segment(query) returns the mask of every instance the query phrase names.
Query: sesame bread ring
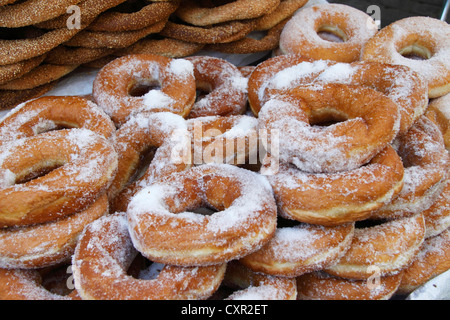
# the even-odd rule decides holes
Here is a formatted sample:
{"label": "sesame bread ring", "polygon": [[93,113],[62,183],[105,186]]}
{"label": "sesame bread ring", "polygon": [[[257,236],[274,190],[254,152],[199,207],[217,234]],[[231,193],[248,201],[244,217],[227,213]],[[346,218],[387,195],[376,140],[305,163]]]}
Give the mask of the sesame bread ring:
{"label": "sesame bread ring", "polygon": [[[215,165],[206,164],[182,172],[176,173],[141,190],[132,197],[127,210],[131,236],[135,246],[144,256],[156,262],[187,266],[217,264],[240,258],[260,248],[271,238],[276,229],[276,207],[270,186],[265,179],[256,173],[238,167],[225,164]],[[202,205],[219,211],[209,215],[185,211],[203,207]]]}
{"label": "sesame bread ring", "polygon": [[159,33],[165,25],[166,21],[161,21],[137,30],[124,31],[118,32],[111,32],[91,31],[86,29],[81,31],[76,35],[64,43],[64,45],[68,46],[92,48],[112,48],[117,49],[124,48],[149,35]]}
{"label": "sesame bread ring", "polygon": [[79,9],[79,13],[82,18],[79,21],[73,20],[74,16],[73,17],[74,13],[78,13],[77,11],[68,11],[61,15],[52,19],[35,24],[39,28],[50,30],[56,29],[67,28],[68,23],[75,22],[80,22],[79,29],[84,29],[90,25],[94,20],[96,18],[102,13],[125,2],[127,0],[109,0],[105,1],[91,0],[83,0],[77,4],[77,9]]}
{"label": "sesame bread ring", "polygon": [[[32,36],[23,38],[9,39],[0,39],[0,65],[7,65],[43,55],[52,49],[67,41],[79,32],[79,29],[71,29],[64,27],[66,28],[50,30],[45,32],[32,28],[31,32]],[[28,28],[24,33],[29,33]]]}
{"label": "sesame bread ring", "polygon": [[13,28],[17,28],[32,25],[57,17],[66,12],[66,11],[69,6],[78,4],[82,0],[63,0],[51,1],[51,2],[43,0],[27,0],[16,4],[0,7],[0,27]]}
{"label": "sesame bread ring", "polygon": [[307,223],[333,226],[366,219],[371,216],[373,208],[379,208],[390,202],[402,190],[404,170],[401,159],[392,147],[388,146],[373,158],[367,165],[353,170],[329,174],[321,173],[314,174],[300,171],[292,165],[281,163],[273,175],[269,165],[264,163],[261,169],[262,174],[267,174],[267,178],[271,184],[279,206],[279,214],[284,217]]}
{"label": "sesame bread ring", "polygon": [[395,218],[410,215],[421,212],[431,206],[444,188],[448,170],[449,158],[448,152],[445,149],[441,133],[434,123],[424,116],[422,116],[407,133],[396,138],[395,144],[398,154],[401,158],[405,168],[404,173],[404,184],[402,190],[391,202],[371,213],[371,218]]}
{"label": "sesame bread ring", "polygon": [[232,261],[227,264],[227,268],[223,282],[223,285],[236,290],[224,299],[227,300],[296,300],[297,294],[296,282],[295,278],[279,277],[269,275],[262,273],[256,273],[235,261]]}
{"label": "sesame bread ring", "polygon": [[386,95],[396,103],[400,110],[400,132],[406,132],[411,126],[424,112],[428,104],[427,85],[417,73],[404,66],[396,66],[379,63],[358,62],[348,63],[341,63],[329,61],[316,61],[305,58],[300,55],[284,55],[268,59],[258,65],[249,81],[248,97],[250,106],[254,114],[257,115],[263,103],[272,96],[294,87],[309,85],[321,85],[325,83],[337,83],[364,86],[374,89]]}
{"label": "sesame bread ring", "polygon": [[332,276],[321,271],[305,274],[297,278],[297,282],[298,300],[388,300],[395,295],[400,285],[403,273],[400,273],[389,276],[379,277],[378,280],[371,282],[364,280],[356,280],[337,277]]}
{"label": "sesame bread ring", "polygon": [[4,65],[0,66],[0,85],[14,79],[18,78],[27,73],[42,63],[46,57],[44,53],[42,56],[35,57],[30,59],[18,62],[8,65]]}
{"label": "sesame bread ring", "polygon": [[204,44],[225,43],[235,41],[241,39],[251,32],[254,28],[254,22],[251,20],[237,20],[208,27],[201,27],[175,22],[169,20],[166,24],[164,28],[159,34],[163,36],[188,42]]}
{"label": "sesame bread ring", "polygon": [[55,65],[43,63],[22,76],[0,85],[0,90],[25,90],[34,88],[57,80],[63,77],[76,69],[79,65]]}
{"label": "sesame bread ring", "polygon": [[199,93],[195,102],[187,118],[193,118],[207,116],[219,116],[238,115],[245,112],[247,100],[247,79],[243,76],[235,65],[223,59],[214,57],[204,56],[194,56],[184,58],[193,64],[194,68],[194,75],[196,82],[196,88]]}
{"label": "sesame bread ring", "polygon": [[450,151],[450,94],[431,100],[425,113],[425,115],[437,125],[442,133],[444,140],[445,145],[447,150]]}
{"label": "sesame bread ring", "polygon": [[268,13],[255,19],[255,31],[269,30],[280,24],[283,21],[292,17],[293,14],[307,3],[307,0],[281,0],[279,5],[275,9]]}
{"label": "sesame bread ring", "polygon": [[103,195],[86,209],[82,211],[54,221],[19,228],[15,227],[0,230],[0,267],[13,269],[18,268],[24,269],[37,268],[41,268],[69,261],[74,251],[79,236],[86,225],[95,220],[108,213],[108,201],[106,195]]}
{"label": "sesame bread ring", "polygon": [[[366,43],[361,54],[361,59],[365,61],[374,61],[397,65],[403,65],[407,66],[416,72],[422,77],[428,85],[428,92],[430,98],[438,97],[450,92],[450,62],[448,58],[450,55],[450,26],[444,21],[429,17],[418,17],[405,18],[394,22],[380,30],[375,36]],[[412,54],[416,55],[424,59],[414,59],[407,56]]]}
{"label": "sesame bread ring", "polygon": [[226,264],[204,267],[180,267],[165,265],[156,278],[152,279],[143,279],[135,278],[127,274],[127,270],[137,254],[129,235],[126,215],[121,212],[101,218],[88,225],[80,239],[74,255],[72,264],[75,287],[82,299],[91,300],[172,300],[205,299],[214,293],[222,282],[226,268]]}
{"label": "sesame bread ring", "polygon": [[[261,130],[266,130],[270,142],[278,136],[279,144],[279,159],[283,162],[292,163],[302,171],[311,172],[325,172],[330,173],[355,169],[368,162],[378,153],[382,151],[397,135],[399,128],[399,115],[398,106],[386,96],[374,90],[365,87],[334,84],[328,84],[318,87],[302,87],[291,89],[287,95],[272,99],[265,103],[259,114],[259,125]],[[330,121],[332,125],[321,125]]]}
{"label": "sesame bread ring", "polygon": [[[285,26],[281,34],[280,39],[279,48],[282,54],[300,54],[306,57],[318,60],[330,60],[342,62],[351,62],[360,60],[361,51],[365,43],[373,36],[377,33],[378,29],[374,21],[369,15],[364,12],[349,6],[341,4],[323,4],[305,8],[296,13]],[[333,34],[342,40],[342,42],[336,42],[325,40],[318,34],[321,32],[325,32]]]}
{"label": "sesame bread ring", "polygon": [[425,222],[422,214],[417,214],[413,216],[392,220],[377,225],[360,228],[356,227],[351,246],[339,262],[329,267],[324,269],[327,273],[344,278],[364,280],[372,276],[371,268],[376,267],[378,275],[382,276],[391,275],[399,272],[408,266],[415,258],[420,249],[425,238]]}
{"label": "sesame bread ring", "polygon": [[21,90],[0,90],[0,110],[10,109],[13,108],[21,103],[25,102],[31,99],[39,97],[54,88],[58,81],[58,80],[51,82],[31,89]]}
{"label": "sesame bread ring", "polygon": [[179,7],[179,1],[166,1],[162,2],[144,2],[141,7],[139,7],[133,11],[133,8],[126,8],[127,2],[124,3],[125,7],[122,12],[120,6],[111,9],[99,15],[87,28],[87,30],[96,31],[119,32],[135,30],[141,29],[158,22],[167,20],[168,16],[174,12]]}
{"label": "sesame bread ring", "polygon": [[266,14],[272,11],[280,4],[280,0],[241,0],[229,1],[225,4],[219,5],[206,6],[201,5],[201,1],[185,0],[180,5],[175,14],[179,18],[188,23],[197,26],[208,26],[238,20],[246,20],[256,18]]}
{"label": "sesame bread ring", "polygon": [[[191,140],[190,142],[186,121],[180,116],[171,113],[165,112],[166,113],[138,114],[132,117],[122,126],[118,129],[115,144],[115,148],[118,154],[118,170],[108,190],[108,196],[113,207],[117,211],[118,201],[123,202],[125,195],[131,191],[128,189],[137,187],[141,185],[151,184],[157,177],[168,175],[173,172],[182,171],[190,167],[190,161],[175,161],[175,148],[179,148],[178,142],[182,143],[181,139],[185,136],[189,153]],[[159,153],[154,155],[152,161],[141,177],[135,181],[139,174],[140,164],[144,157],[145,153],[151,151],[152,148],[158,148]],[[120,209],[126,209],[126,205],[122,205]],[[161,157],[160,153],[164,153],[164,157]],[[170,153],[166,152],[170,149]],[[120,195],[123,191],[124,195]],[[159,149],[164,144],[163,148]],[[131,187],[124,191],[129,186]]]}
{"label": "sesame bread ring", "polygon": [[102,194],[109,185],[117,169],[117,155],[111,144],[103,137],[87,129],[69,129],[48,132],[35,136],[12,141],[0,147],[2,157],[0,167],[1,186],[0,195],[0,227],[21,226],[46,222],[83,210]]}
{"label": "sesame bread ring", "polygon": [[268,30],[262,33],[262,37],[254,36],[250,34],[246,36],[241,39],[231,42],[227,43],[223,43],[211,44],[206,47],[207,50],[210,50],[224,53],[239,54],[247,54],[260,52],[274,50],[278,46],[280,35],[284,26],[288,19],[286,19]]}
{"label": "sesame bread ring", "polygon": [[113,53],[117,49],[111,48],[96,48],[74,47],[64,46],[66,45],[62,44],[57,47],[49,52],[46,57],[44,62],[48,64],[59,65],[79,65],[87,63],[104,57],[109,55]]}
{"label": "sesame bread ring", "polygon": [[113,53],[118,56],[122,56],[132,54],[153,54],[165,56],[171,58],[181,58],[190,56],[194,55],[204,48],[205,44],[192,43],[180,40],[168,38],[160,37],[160,35],[153,37],[150,35],[125,48],[119,49]]}
{"label": "sesame bread ring", "polygon": [[427,282],[450,269],[450,230],[448,229],[438,235],[427,239],[426,239],[424,243],[412,264],[405,269],[401,284],[398,290],[398,294],[408,294]]}
{"label": "sesame bread ring", "polygon": [[76,291],[77,290],[72,290],[68,295],[62,295],[48,290],[43,284],[43,278],[39,270],[7,269],[0,269],[0,300],[40,300],[44,301],[51,300],[81,300]]}
{"label": "sesame bread ring", "polygon": [[[173,59],[161,56],[140,54],[120,57],[105,65],[98,73],[93,84],[93,96],[97,104],[110,116],[118,128],[132,115],[143,111],[156,112],[162,112],[166,111],[178,114],[184,117],[188,115],[195,100],[196,90],[195,80],[192,63],[183,59]],[[131,96],[131,92],[140,86],[148,86],[152,89],[142,96]],[[153,85],[160,86],[160,90],[151,88]]]}
{"label": "sesame bread ring", "polygon": [[350,223],[334,227],[329,227],[317,225],[301,224],[297,224],[293,226],[278,226],[274,237],[263,248],[240,259],[240,263],[255,272],[286,277],[296,277],[302,274],[319,270],[338,262],[348,249],[352,240],[354,229],[354,223]]}
{"label": "sesame bread ring", "polygon": [[45,96],[38,98],[29,100],[16,107],[6,114],[0,122],[0,145],[6,142],[31,136],[59,128],[83,128],[91,130],[111,141],[114,139],[116,131],[114,125],[108,116],[94,103],[86,98],[75,96]]}

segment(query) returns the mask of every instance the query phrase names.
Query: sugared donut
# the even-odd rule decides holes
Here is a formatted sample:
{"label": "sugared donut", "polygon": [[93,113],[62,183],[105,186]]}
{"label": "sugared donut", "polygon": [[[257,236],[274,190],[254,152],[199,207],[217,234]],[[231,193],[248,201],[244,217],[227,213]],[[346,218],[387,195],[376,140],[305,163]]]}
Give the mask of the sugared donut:
{"label": "sugared donut", "polygon": [[199,93],[197,99],[188,116],[190,118],[205,116],[217,116],[237,115],[245,112],[247,100],[247,79],[241,74],[236,66],[229,62],[220,58],[205,56],[192,56],[185,59],[193,63],[194,69],[194,74],[196,82],[196,88]]}
{"label": "sugared donut", "polygon": [[446,148],[450,153],[450,94],[445,94],[447,95],[431,100],[425,113],[425,115],[437,125],[441,131],[443,136]]}
{"label": "sugared donut", "polygon": [[[364,45],[361,55],[361,59],[365,61],[375,61],[397,65],[404,65],[409,67],[423,77],[428,85],[429,98],[433,98],[438,97],[450,92],[450,26],[444,21],[429,17],[416,16],[418,17],[408,17],[394,22],[382,29]],[[423,59],[416,59],[410,56],[417,56]]]}
{"label": "sugared donut", "polygon": [[253,117],[245,115],[231,115],[229,116],[206,116],[187,120],[187,127],[191,134],[193,145],[193,149],[192,160],[194,165],[198,165],[206,163],[225,163],[237,165],[250,164],[256,164],[258,159],[258,120]]}
{"label": "sugared donut", "polygon": [[426,210],[422,211],[425,221],[426,227],[426,231],[425,238],[436,236],[442,232],[450,227],[450,181],[447,179],[445,186],[443,190],[437,198],[435,202]]}
{"label": "sugared donut", "polygon": [[[134,195],[129,204],[127,210],[131,236],[135,247],[146,257],[153,261],[176,265],[208,265],[221,263],[240,258],[260,248],[271,238],[276,229],[276,206],[271,189],[265,178],[254,172],[227,164],[205,164],[182,172],[176,173],[143,189]],[[206,207],[217,211],[210,215],[204,215],[186,210]]]}
{"label": "sugared donut", "polygon": [[226,264],[204,267],[179,267],[166,265],[154,279],[143,279],[135,278],[127,274],[127,270],[138,253],[134,247],[129,235],[126,214],[120,212],[99,219],[88,225],[80,239],[73,257],[72,267],[75,287],[82,299],[99,300],[166,300],[189,299],[203,299],[208,297],[217,290],[223,279],[226,268]]}
{"label": "sugared donut", "polygon": [[356,228],[350,248],[338,263],[324,269],[327,273],[344,278],[355,279],[361,280],[370,278],[373,274],[372,268],[376,268],[378,275],[383,276],[394,274],[399,272],[408,266],[415,258],[420,249],[425,237],[425,222],[422,214],[413,215],[415,216],[392,220],[373,226]]}
{"label": "sugared donut", "polygon": [[[181,171],[189,167],[191,163],[190,159],[191,143],[187,127],[186,122],[181,116],[168,112],[162,112],[160,113],[141,113],[133,116],[117,130],[117,136],[115,144],[115,148],[118,154],[118,170],[108,190],[108,197],[112,204],[113,210],[117,210],[118,206],[122,208],[117,202],[122,200],[120,195],[130,184],[141,184],[141,181],[145,180],[144,185],[150,184],[157,177],[166,175],[172,172]],[[153,159],[143,175],[138,179],[140,164],[146,153],[151,151],[154,148],[158,148],[159,153],[165,152],[163,157],[156,153]],[[176,152],[175,148],[185,146],[187,148],[185,161],[175,161]],[[182,155],[180,153],[180,160],[183,160]],[[160,149],[163,144],[168,145]],[[180,148],[181,153],[184,148]],[[163,160],[158,162],[156,159]],[[181,139],[185,139],[184,143]],[[180,143],[179,147],[176,143]]]}
{"label": "sugared donut", "polygon": [[[259,128],[267,132],[269,142],[278,136],[279,142],[279,157],[281,161],[291,163],[301,170],[309,172],[336,172],[355,169],[366,163],[389,144],[397,135],[399,128],[399,111],[397,105],[384,95],[374,90],[364,87],[335,84],[326,84],[318,88],[314,87],[302,87],[291,89],[287,95],[272,99],[265,103],[259,114]],[[329,126],[321,125],[333,122]]]}
{"label": "sugared donut", "polygon": [[396,147],[397,152],[402,159],[405,169],[403,187],[399,194],[391,202],[371,213],[373,218],[393,218],[410,215],[425,210],[431,206],[444,188],[448,169],[449,157],[448,153],[445,149],[441,133],[434,123],[424,116],[421,116],[414,124],[408,132],[397,137],[394,143]]}
{"label": "sugared donut", "polygon": [[21,269],[0,269],[0,299],[3,300],[79,300],[80,298],[75,290],[72,290],[68,295],[62,295],[51,291],[43,286],[43,278],[38,270],[31,269],[27,270]]}
{"label": "sugared donut", "polygon": [[335,227],[328,227],[319,225],[303,224],[297,224],[293,226],[278,226],[275,234],[269,242],[259,250],[246,256],[239,260],[241,264],[256,272],[277,276],[290,277],[295,277],[305,273],[320,270],[337,262],[343,256],[350,246],[352,240],[354,229],[354,223],[347,224]]}
{"label": "sugared donut", "polygon": [[249,80],[248,87],[248,95],[249,105],[256,116],[264,103],[274,95],[281,94],[285,91],[298,86],[313,85],[321,85],[325,83],[337,83],[364,86],[374,89],[386,95],[396,103],[400,110],[400,132],[406,132],[419,116],[423,114],[428,104],[428,90],[427,85],[417,73],[405,66],[395,66],[381,63],[365,62],[342,63],[322,60],[316,61],[297,55],[284,55],[271,58],[261,63],[256,67]]}
{"label": "sugared donut", "polygon": [[398,291],[399,294],[407,294],[411,292],[435,277],[450,269],[450,230],[448,229],[438,235],[427,239],[426,239],[420,251],[411,265],[406,268]]}
{"label": "sugared donut", "polygon": [[329,174],[321,173],[314,174],[300,171],[292,165],[280,163],[277,169],[270,168],[270,164],[264,163],[260,172],[266,175],[272,187],[279,206],[279,214],[284,217],[308,223],[332,226],[365,219],[369,217],[373,208],[379,208],[392,200],[402,190],[404,169],[400,158],[392,147],[388,146],[373,158],[367,165],[353,170]]}
{"label": "sugared donut", "polygon": [[35,224],[50,221],[83,210],[102,194],[108,187],[117,169],[117,155],[111,143],[101,136],[88,129],[66,129],[44,133],[39,135],[20,139],[1,145],[0,150],[1,157],[0,168],[1,185],[0,196],[0,227]]}
{"label": "sugared donut", "polygon": [[232,261],[227,264],[227,268],[223,282],[223,285],[236,290],[224,299],[227,300],[296,300],[297,294],[296,282],[295,278],[281,277],[273,276],[262,273],[256,273],[240,264],[239,262]]}
{"label": "sugared donut", "polygon": [[106,195],[103,195],[85,210],[51,222],[18,228],[18,226],[0,230],[0,268],[41,268],[70,260],[70,258],[74,251],[79,236],[86,225],[104,215],[108,212],[108,201]]}
{"label": "sugared donut", "polygon": [[[93,96],[96,102],[111,118],[119,128],[131,115],[144,111],[155,112],[167,111],[186,117],[189,113],[195,100],[196,88],[192,64],[184,59],[173,59],[157,55],[143,54],[135,54],[118,58],[105,65],[98,73],[93,84]],[[139,91],[143,89],[152,89],[143,95]]]}
{"label": "sugared donut", "polygon": [[298,300],[388,300],[397,292],[402,278],[402,273],[389,276],[380,277],[379,282],[375,281],[371,282],[364,280],[355,280],[335,277],[320,271],[303,275],[297,278],[297,282]]}
{"label": "sugared donut", "polygon": [[[364,12],[349,6],[341,4],[323,4],[302,9],[291,18],[285,26],[281,34],[280,39],[279,48],[282,54],[290,54],[297,53],[316,60],[330,60],[344,62],[351,62],[360,60],[361,51],[364,45],[371,37],[375,35],[378,29],[373,19]],[[319,35],[321,32],[330,33],[343,40],[338,42],[326,40]]]}
{"label": "sugared donut", "polygon": [[113,140],[116,130],[114,125],[109,117],[94,103],[83,97],[73,96],[45,96],[24,102],[9,112],[0,122],[0,145],[6,141],[18,139],[31,136],[59,128],[83,128],[91,130],[109,139]]}

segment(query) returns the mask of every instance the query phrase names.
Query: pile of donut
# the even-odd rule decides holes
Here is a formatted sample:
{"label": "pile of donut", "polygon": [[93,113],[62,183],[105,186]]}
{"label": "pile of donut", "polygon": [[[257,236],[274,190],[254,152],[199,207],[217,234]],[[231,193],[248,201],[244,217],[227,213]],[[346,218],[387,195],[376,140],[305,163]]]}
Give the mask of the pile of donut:
{"label": "pile of donut", "polygon": [[80,67],[100,68],[108,62],[120,56],[137,53],[147,53],[158,54],[175,58],[191,55],[203,49],[225,52],[248,53],[269,51],[277,46],[281,29],[294,12],[305,4],[307,0],[209,1],[168,0],[59,0],[55,1],[37,0],[20,1],[2,0],[0,4],[0,109],[10,108],[20,103],[48,92],[64,77]]}
{"label": "pile of donut", "polygon": [[[250,68],[240,68],[221,58],[202,56],[175,58],[152,54],[131,54],[116,58],[98,70],[90,96],[44,96],[26,101],[11,110],[0,123],[0,299],[268,299],[385,299],[409,293],[450,268],[450,199],[448,137],[449,80],[442,75],[448,71],[449,26],[430,18],[409,18],[375,32],[368,25],[367,15],[348,6],[327,4],[303,9],[322,13],[316,17],[331,19],[318,24],[330,26],[361,20],[364,26],[352,25],[351,29],[372,32],[358,49],[369,56],[373,42],[398,40],[385,36],[393,30],[406,37],[403,54],[430,51],[429,59],[408,59],[409,66],[364,58],[347,61],[321,56],[311,57],[299,50],[315,45],[291,44],[292,34],[308,31],[295,16],[284,25],[276,55]],[[431,43],[418,41],[421,25],[426,33],[438,30]],[[433,81],[419,72],[441,69]],[[329,27],[336,37],[351,31]],[[338,46],[355,44],[349,39]],[[413,23],[413,31],[404,26]]]}

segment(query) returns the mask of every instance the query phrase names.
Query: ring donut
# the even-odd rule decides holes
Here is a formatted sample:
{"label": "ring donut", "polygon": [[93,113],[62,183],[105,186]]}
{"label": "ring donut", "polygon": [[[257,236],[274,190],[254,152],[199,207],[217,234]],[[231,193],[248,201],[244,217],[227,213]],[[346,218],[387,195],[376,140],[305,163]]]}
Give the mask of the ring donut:
{"label": "ring donut", "polygon": [[0,230],[0,267],[12,269],[19,268],[23,269],[40,268],[50,266],[69,261],[74,251],[79,236],[86,225],[95,220],[108,213],[108,201],[106,195],[103,195],[85,210],[54,221],[20,228],[15,227]]}
{"label": "ring donut", "polygon": [[[184,59],[173,59],[161,56],[140,54],[126,56],[118,58],[109,63],[98,72],[93,84],[93,96],[96,102],[111,118],[118,128],[132,115],[143,111],[158,112],[169,111],[184,117],[188,115],[195,100],[196,90],[195,80],[192,63]],[[143,96],[132,96],[129,92],[139,86],[156,85],[160,85],[160,89],[152,89]]]}
{"label": "ring donut", "polygon": [[406,268],[415,258],[421,247],[425,238],[425,222],[422,214],[417,214],[410,217],[395,219],[377,225],[360,228],[356,228],[350,247],[338,263],[324,269],[329,274],[343,278],[362,280],[367,279],[373,275],[373,270],[370,268],[377,268],[377,275],[384,276],[391,275],[399,272]]}
{"label": "ring donut", "polygon": [[[108,190],[108,196],[114,210],[125,210],[128,203],[124,200],[129,198],[129,194],[136,189],[144,185],[150,184],[156,179],[170,174],[176,172],[184,170],[190,167],[190,161],[175,161],[176,152],[176,148],[183,146],[177,143],[183,143],[182,138],[186,136],[186,144],[188,141],[190,150],[190,142],[186,121],[180,116],[166,112],[167,113],[138,114],[132,117],[122,126],[117,131],[117,135],[115,146],[118,156],[118,170]],[[139,179],[135,179],[139,173],[139,165],[145,153],[153,148],[158,148],[150,164],[143,175]],[[179,151],[183,151],[182,147]]]}
{"label": "ring donut", "polygon": [[336,227],[327,227],[318,225],[302,224],[297,224],[293,226],[278,226],[275,234],[269,242],[259,250],[244,257],[239,260],[241,264],[256,272],[275,276],[290,277],[296,277],[302,274],[319,270],[338,262],[348,249],[352,240],[354,229],[354,222]]}
{"label": "ring donut", "polygon": [[253,113],[257,116],[263,103],[273,95],[281,94],[285,91],[298,86],[315,85],[321,85],[325,83],[336,83],[369,87],[386,95],[396,103],[400,110],[400,132],[406,132],[412,125],[424,112],[428,104],[427,85],[418,74],[404,66],[396,66],[372,62],[341,63],[330,61],[315,61],[298,55],[284,55],[268,59],[257,66],[249,80],[248,89],[248,100]]}
{"label": "ring donut", "polygon": [[[447,58],[450,54],[450,26],[444,21],[429,17],[421,17],[410,17],[395,21],[382,29],[365,44],[361,54],[361,59],[365,61],[374,61],[398,65],[404,65],[409,67],[423,77],[428,86],[429,97],[432,98],[438,97],[450,92],[450,63]],[[416,55],[424,59],[414,59],[407,56],[411,54]]]}
{"label": "ring donut", "polygon": [[372,283],[365,280],[356,280],[337,277],[332,276],[321,271],[305,274],[297,278],[297,282],[298,300],[389,300],[397,291],[401,282],[403,273],[399,273],[394,275],[381,277],[379,279],[379,283]]}
{"label": "ring donut", "polygon": [[261,172],[266,175],[272,187],[279,206],[280,215],[284,217],[307,223],[333,226],[366,219],[372,215],[372,211],[383,206],[391,201],[401,191],[403,184],[404,169],[401,159],[392,147],[388,146],[373,158],[367,165],[353,170],[329,174],[320,173],[316,174],[301,171],[291,165],[281,163],[274,174],[270,173],[271,168],[267,163],[263,163]]}
{"label": "ring donut", "polygon": [[297,296],[297,291],[295,278],[279,277],[269,275],[262,273],[256,273],[235,261],[232,261],[227,264],[227,268],[223,282],[223,285],[236,290],[224,299],[227,300],[296,300]]}
{"label": "ring donut", "polygon": [[437,125],[441,131],[443,136],[446,148],[450,153],[450,94],[431,100],[425,113],[425,115]]}
{"label": "ring donut", "polygon": [[39,270],[35,270],[31,269],[27,270],[19,269],[0,269],[0,299],[5,300],[79,300],[80,298],[75,290],[72,290],[69,294],[64,295],[50,291],[44,285],[43,281],[45,280]]}
{"label": "ring donut", "polygon": [[[205,164],[182,172],[176,173],[141,190],[132,197],[127,209],[130,231],[135,247],[145,256],[153,261],[184,266],[218,264],[239,258],[257,250],[271,238],[276,228],[276,208],[270,186],[264,178],[251,171],[226,164],[212,165]],[[209,215],[184,211],[202,207],[202,205],[219,211]]]}
{"label": "ring donut", "polygon": [[0,146],[2,157],[0,165],[1,188],[0,193],[0,227],[21,226],[46,222],[83,210],[101,195],[109,185],[117,169],[117,155],[112,145],[103,137],[87,129],[69,129],[43,133],[36,136],[15,140]]}
{"label": "ring donut", "polygon": [[204,56],[194,56],[184,58],[193,64],[194,68],[194,75],[196,82],[196,89],[204,95],[197,95],[197,99],[189,113],[188,118],[193,118],[207,116],[221,116],[236,115],[244,113],[247,101],[247,80],[233,64],[223,59],[214,57]]}
{"label": "ring donut", "polygon": [[201,299],[207,298],[215,292],[223,280],[226,268],[226,264],[204,267],[181,267],[165,265],[156,278],[152,279],[137,279],[127,274],[127,270],[137,254],[129,235],[126,214],[120,212],[99,219],[88,225],[80,239],[73,257],[73,271],[75,287],[82,299],[99,300],[168,300]]}
{"label": "ring donut", "polygon": [[[368,162],[378,153],[382,151],[397,135],[399,128],[399,114],[397,105],[386,96],[374,90],[364,87],[335,84],[326,84],[319,88],[311,87],[302,87],[291,89],[287,95],[272,99],[265,103],[259,113],[258,119],[261,130],[267,131],[269,141],[279,136],[279,157],[282,162],[292,163],[302,171],[311,172],[326,172],[330,173],[355,169]],[[330,121],[339,121],[328,126],[320,126]]]}
{"label": "ring donut", "polygon": [[448,229],[438,235],[427,239],[426,239],[420,251],[411,265],[406,268],[398,291],[399,294],[408,294],[442,273],[447,271],[450,267],[450,230]]}
{"label": "ring donut", "polygon": [[[279,47],[282,54],[300,54],[306,57],[316,60],[329,60],[343,62],[348,62],[359,61],[362,49],[365,43],[377,33],[378,29],[374,21],[369,15],[364,12],[349,6],[342,4],[325,4],[321,5],[315,5],[301,10],[292,17],[285,26],[280,36]],[[320,35],[321,32],[331,33],[342,40],[341,42],[330,41],[323,39]]]}
{"label": "ring donut", "polygon": [[436,236],[442,232],[450,227],[450,181],[447,179],[445,186],[443,190],[437,198],[435,202],[427,209],[422,212],[425,220],[426,228],[426,232],[425,239]]}
{"label": "ring donut", "polygon": [[280,0],[241,0],[229,1],[223,5],[204,6],[197,1],[189,0],[184,0],[174,14],[179,18],[188,23],[197,26],[208,26],[238,20],[245,20],[257,18],[270,12],[276,8],[280,4]]}
{"label": "ring donut", "polygon": [[433,204],[444,188],[448,169],[449,157],[444,145],[441,132],[434,123],[424,116],[421,116],[407,133],[397,137],[394,145],[396,146],[398,155],[401,157],[405,167],[404,174],[404,184],[402,189],[398,195],[389,203],[371,213],[371,217],[375,219],[396,218],[410,215],[421,212],[427,209]]}
{"label": "ring donut", "polygon": [[116,132],[115,126],[107,115],[94,103],[86,98],[75,96],[45,96],[38,98],[29,100],[16,107],[6,114],[0,122],[0,145],[6,142],[31,136],[59,128],[83,128],[91,130],[111,141],[114,139]]}

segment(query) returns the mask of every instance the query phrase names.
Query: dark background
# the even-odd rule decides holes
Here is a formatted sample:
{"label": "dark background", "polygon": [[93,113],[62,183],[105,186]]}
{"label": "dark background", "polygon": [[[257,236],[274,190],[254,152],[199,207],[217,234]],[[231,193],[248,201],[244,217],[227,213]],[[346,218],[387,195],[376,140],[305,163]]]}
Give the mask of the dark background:
{"label": "dark background", "polygon": [[[327,0],[331,3],[339,3],[346,4],[366,12],[367,8],[372,5],[376,5],[380,7],[381,11],[381,26],[383,27],[394,21],[410,16],[428,16],[436,18],[440,18],[445,2],[445,0],[424,0],[420,1],[398,0]],[[450,12],[447,16],[446,21],[450,23]]]}

